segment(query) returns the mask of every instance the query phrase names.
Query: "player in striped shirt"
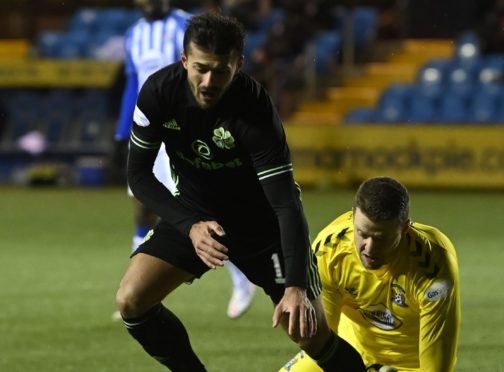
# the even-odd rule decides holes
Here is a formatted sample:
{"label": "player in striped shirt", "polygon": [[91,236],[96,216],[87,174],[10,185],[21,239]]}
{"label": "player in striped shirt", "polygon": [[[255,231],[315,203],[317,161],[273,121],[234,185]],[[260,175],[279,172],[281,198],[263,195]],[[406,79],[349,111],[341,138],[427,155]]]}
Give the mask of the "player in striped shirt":
{"label": "player in striped shirt", "polygon": [[[409,197],[406,188],[394,179],[386,177],[368,179],[359,188],[355,198],[353,210],[343,214],[321,231],[313,244],[313,249],[318,258],[318,268],[322,280],[324,306],[331,328],[348,341],[360,352],[370,371],[385,371],[452,372],[455,368],[460,322],[460,294],[457,259],[453,245],[447,237],[435,227],[409,221]],[[320,372],[317,366],[305,353],[300,353],[280,371],[301,372]]]}
{"label": "player in striped shirt", "polygon": [[[146,80],[151,74],[160,69],[179,60],[183,49],[183,38],[187,23],[191,15],[179,9],[169,7],[169,0],[135,0],[135,4],[141,9],[144,16],[129,29],[125,36],[125,48],[126,52],[125,71],[127,79],[121,105],[121,112],[115,136],[116,142],[116,160],[124,165],[126,159],[128,143],[131,131],[133,113],[138,93]],[[236,318],[243,314],[251,305],[255,290],[255,286],[247,280],[243,273],[230,262],[225,265],[229,270],[233,284],[233,291],[228,306],[227,314],[231,318]],[[134,215],[136,227],[133,239],[133,251],[137,248],[149,230],[156,224],[158,217],[149,209],[133,198],[135,211]],[[175,192],[176,186],[171,176],[169,159],[162,143],[153,170],[157,179],[163,183],[171,192]],[[127,193],[132,196],[131,189]]]}
{"label": "player in striped shirt", "polygon": [[[244,36],[243,28],[234,20],[220,15],[207,13],[192,18],[185,34],[182,60],[151,75],[142,88],[135,108],[128,163],[128,182],[135,195],[161,217],[161,221],[135,252],[117,293],[117,304],[129,332],[151,356],[172,370],[198,372],[206,370],[191,346],[185,327],[175,315],[160,302],[181,284],[199,278],[209,270],[223,265],[228,260],[234,262],[254,284],[262,288],[274,303],[273,326],[281,324],[292,338],[328,372],[340,367],[350,372],[364,372],[364,366],[359,355],[350,345],[330,331],[323,312],[320,294],[320,283],[314,255],[310,248],[307,225],[300,198],[300,191],[293,178],[293,168],[282,124],[267,92],[253,79],[241,71]],[[164,143],[178,181],[174,196],[152,175],[151,169],[160,145]]]}

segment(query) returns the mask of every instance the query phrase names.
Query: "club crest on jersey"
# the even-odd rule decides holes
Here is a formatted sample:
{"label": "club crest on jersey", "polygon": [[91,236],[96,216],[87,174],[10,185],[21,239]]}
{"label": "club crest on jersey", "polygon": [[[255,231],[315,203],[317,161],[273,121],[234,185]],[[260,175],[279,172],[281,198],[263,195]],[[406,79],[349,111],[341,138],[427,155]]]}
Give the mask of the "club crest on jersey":
{"label": "club crest on jersey", "polygon": [[217,146],[222,149],[230,149],[234,148],[235,144],[235,141],[233,137],[230,132],[226,130],[222,127],[221,127],[214,130],[212,139]]}
{"label": "club crest on jersey", "polygon": [[135,106],[135,107],[133,115],[133,120],[137,125],[142,127],[146,127],[151,124],[150,123],[150,122],[143,112],[137,107],[139,106]]}
{"label": "club crest on jersey", "polygon": [[400,327],[403,323],[397,318],[396,318],[388,308],[382,304],[376,304],[378,305],[373,305],[365,309],[359,309],[363,317],[372,324],[380,329],[388,331],[396,329]]}
{"label": "club crest on jersey", "polygon": [[397,305],[401,307],[408,307],[408,305],[405,300],[405,290],[398,284],[393,284],[391,285],[392,295],[392,302]]}

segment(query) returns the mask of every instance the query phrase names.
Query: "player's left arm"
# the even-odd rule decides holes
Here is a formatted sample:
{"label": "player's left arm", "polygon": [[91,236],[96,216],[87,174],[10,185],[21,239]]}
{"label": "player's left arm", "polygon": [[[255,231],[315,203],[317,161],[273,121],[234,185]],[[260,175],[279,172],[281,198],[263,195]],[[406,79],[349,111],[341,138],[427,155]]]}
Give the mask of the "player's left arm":
{"label": "player's left arm", "polygon": [[281,302],[287,307],[283,310],[277,307],[274,318],[281,312],[289,312],[291,317],[289,326],[294,326],[293,321],[298,324],[309,324],[308,328],[301,332],[305,331],[309,334],[316,330],[310,325],[317,326],[314,317],[314,311],[306,297],[306,290],[309,285],[308,273],[311,261],[308,227],[304,214],[300,197],[300,188],[294,181],[292,165],[284,131],[279,117],[267,93],[262,89],[258,89],[256,99],[253,103],[254,110],[252,123],[242,126],[243,131],[240,135],[241,144],[246,148],[254,165],[265,195],[278,219],[281,238],[281,244],[285,266],[285,282],[286,292]]}
{"label": "player's left arm", "polygon": [[455,256],[443,250],[443,257],[439,258],[440,271],[435,277],[425,282],[418,294],[420,309],[420,333],[419,342],[420,370],[428,372],[447,371],[454,371],[455,367],[461,316],[460,303],[460,293],[457,264]]}

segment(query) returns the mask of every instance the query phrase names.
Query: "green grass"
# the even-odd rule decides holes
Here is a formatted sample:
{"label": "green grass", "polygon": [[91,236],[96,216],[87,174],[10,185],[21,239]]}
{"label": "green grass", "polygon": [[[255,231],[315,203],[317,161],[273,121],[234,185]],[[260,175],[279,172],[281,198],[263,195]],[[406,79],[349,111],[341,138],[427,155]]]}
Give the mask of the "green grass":
{"label": "green grass", "polygon": [[[118,283],[127,265],[132,228],[131,204],[122,188],[102,190],[70,189],[24,189],[2,188],[0,192],[0,372],[58,372],[62,371],[91,372],[150,372],[165,370],[150,359],[130,337],[120,323],[111,321],[110,316],[114,309],[114,296]],[[439,227],[451,237],[458,251],[461,277],[463,322],[459,351],[458,371],[504,371],[504,297],[502,288],[504,193],[456,193],[412,192],[412,219]],[[233,321],[226,319],[225,310],[230,290],[230,283],[226,269],[210,272],[204,279],[178,289],[168,300],[167,305],[178,314],[188,328],[194,347],[211,372],[235,371],[275,371],[297,351],[281,329],[271,329],[272,306],[262,292],[256,299],[251,309],[243,318]],[[305,208],[313,236],[334,217],[350,207],[353,193],[349,191],[304,191]]]}

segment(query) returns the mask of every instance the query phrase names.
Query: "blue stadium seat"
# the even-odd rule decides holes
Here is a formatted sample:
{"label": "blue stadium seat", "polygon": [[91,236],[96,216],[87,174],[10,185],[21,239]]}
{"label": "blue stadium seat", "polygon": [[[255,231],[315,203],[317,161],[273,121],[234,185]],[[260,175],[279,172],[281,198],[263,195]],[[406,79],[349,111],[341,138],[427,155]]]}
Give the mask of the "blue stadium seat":
{"label": "blue stadium seat", "polygon": [[71,32],[64,35],[64,37],[61,41],[58,52],[57,57],[65,59],[74,59],[85,58],[90,56],[90,41],[92,40],[92,36],[85,32]]}
{"label": "blue stadium seat", "polygon": [[462,97],[459,96],[446,94],[441,98],[439,115],[440,113],[440,121],[446,123],[465,123],[471,120],[470,114],[468,108],[468,101]]}
{"label": "blue stadium seat", "polygon": [[365,6],[359,6],[352,10],[350,10],[346,7],[341,6],[336,8],[335,27],[339,32],[343,34],[345,27],[345,21],[351,21],[353,30],[352,35],[353,39],[353,43],[356,48],[364,48],[368,46],[376,39],[378,20],[378,13],[377,8]]}
{"label": "blue stadium seat", "polygon": [[481,123],[487,123],[494,122],[498,121],[497,116],[497,100],[495,95],[490,94],[484,90],[479,90],[471,97],[470,112],[470,120],[474,122]]}
{"label": "blue stadium seat", "polygon": [[71,18],[69,23],[68,30],[70,32],[82,32],[91,33],[95,32],[98,26],[98,17],[100,10],[92,8],[79,8]]}
{"label": "blue stadium seat", "polygon": [[480,85],[480,89],[491,95],[500,95],[504,81],[504,54],[495,54],[486,56],[482,62],[481,68],[478,72],[478,80]]}
{"label": "blue stadium seat", "polygon": [[245,63],[249,63],[249,61],[252,61],[253,52],[260,48],[266,43],[267,39],[267,33],[263,32],[249,32],[246,37],[244,47],[244,53]]}
{"label": "blue stadium seat", "polygon": [[376,117],[374,109],[370,108],[357,108],[352,110],[344,116],[343,122],[347,124],[362,124],[371,123],[375,122]]}
{"label": "blue stadium seat", "polygon": [[454,59],[461,65],[467,68],[472,68],[481,62],[481,50],[480,41],[478,37],[475,33],[471,32],[467,32],[462,35],[456,40],[455,45],[455,52]]}
{"label": "blue stadium seat", "polygon": [[97,27],[98,31],[103,30],[107,30],[116,34],[120,35],[124,34],[127,29],[131,24],[131,17],[129,9],[116,7],[102,10],[97,14]]}
{"label": "blue stadium seat", "polygon": [[412,86],[401,84],[396,84],[388,87],[382,94],[379,100],[377,108],[376,121],[383,122],[404,122],[407,118],[406,113],[408,112],[413,90]]}
{"label": "blue stadium seat", "polygon": [[377,31],[378,16],[378,12],[376,8],[370,7],[358,7],[353,10],[354,30],[354,43],[357,48],[362,48],[368,46],[371,42],[375,40]]}
{"label": "blue stadium seat", "polygon": [[315,48],[315,67],[318,74],[322,74],[328,72],[331,66],[332,65],[337,62],[339,53],[341,46],[341,38],[340,34],[336,31],[326,31],[322,32],[315,36],[314,40]]}
{"label": "blue stadium seat", "polygon": [[447,74],[453,63],[451,60],[446,60],[441,59],[437,60],[432,60],[423,65],[418,71],[416,79],[416,89],[418,93],[426,97],[432,98],[434,99],[439,97],[445,90],[445,83],[447,78]]}
{"label": "blue stadium seat", "polygon": [[35,44],[38,50],[40,56],[46,58],[59,58],[61,46],[66,35],[62,32],[44,31],[37,36]]}
{"label": "blue stadium seat", "polygon": [[477,83],[473,69],[466,68],[463,66],[458,64],[454,64],[447,74],[447,85],[446,94],[452,94],[464,97],[468,97],[472,93],[474,92],[477,87]]}
{"label": "blue stadium seat", "polygon": [[437,100],[415,92],[411,99],[409,110],[406,116],[406,121],[413,124],[418,123],[431,123],[440,121],[438,114],[438,107]]}

